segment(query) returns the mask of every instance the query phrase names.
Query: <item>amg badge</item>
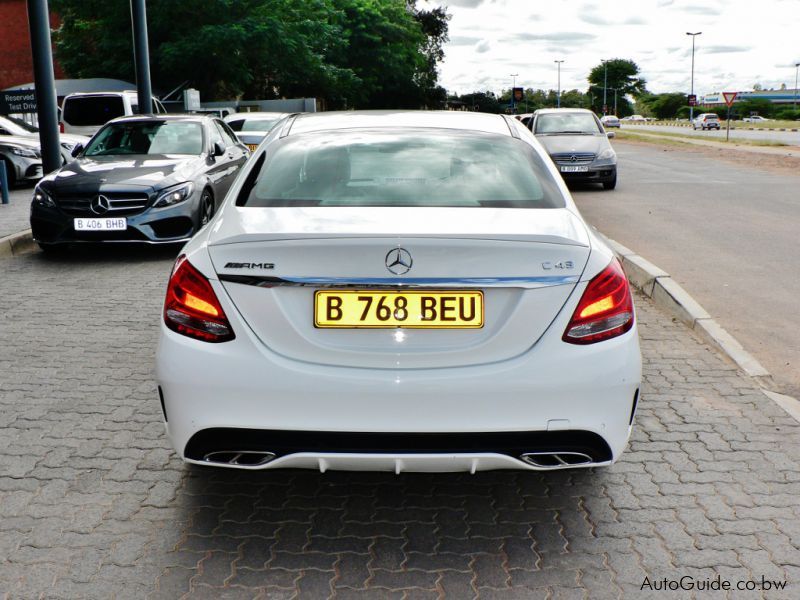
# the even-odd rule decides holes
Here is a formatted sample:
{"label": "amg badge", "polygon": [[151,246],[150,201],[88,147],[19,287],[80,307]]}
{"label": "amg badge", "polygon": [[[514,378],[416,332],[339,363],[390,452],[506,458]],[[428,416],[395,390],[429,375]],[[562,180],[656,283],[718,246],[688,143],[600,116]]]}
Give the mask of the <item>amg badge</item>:
{"label": "amg badge", "polygon": [[274,269],[274,263],[269,263],[265,262],[261,263],[239,262],[228,262],[224,268],[229,269]]}

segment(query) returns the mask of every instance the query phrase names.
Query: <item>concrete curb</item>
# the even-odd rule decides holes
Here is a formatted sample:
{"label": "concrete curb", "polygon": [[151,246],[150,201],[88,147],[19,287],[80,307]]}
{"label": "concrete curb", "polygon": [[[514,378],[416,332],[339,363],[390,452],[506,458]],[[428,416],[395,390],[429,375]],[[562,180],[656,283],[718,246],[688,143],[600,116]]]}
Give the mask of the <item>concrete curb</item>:
{"label": "concrete curb", "polygon": [[32,231],[29,229],[11,235],[0,238],[0,257],[12,256],[28,252],[36,248],[32,238]]}
{"label": "concrete curb", "polygon": [[605,238],[620,259],[631,284],[651,299],[657,306],[671,315],[691,329],[704,341],[728,357],[745,373],[756,380],[760,387],[770,390],[775,388],[771,375],[754,357],[747,352],[735,338],[717,323],[701,305],[697,302],[667,273],[629,249],[613,240]]}

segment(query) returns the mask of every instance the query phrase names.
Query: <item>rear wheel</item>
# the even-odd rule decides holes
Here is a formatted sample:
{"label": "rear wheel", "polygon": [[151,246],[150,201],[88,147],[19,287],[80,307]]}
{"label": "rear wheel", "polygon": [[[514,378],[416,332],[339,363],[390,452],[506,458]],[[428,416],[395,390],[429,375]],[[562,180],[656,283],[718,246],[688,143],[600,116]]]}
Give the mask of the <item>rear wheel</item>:
{"label": "rear wheel", "polygon": [[213,216],[215,211],[214,200],[210,191],[206,189],[202,192],[200,205],[201,207],[201,217],[200,226],[203,227],[210,221]]}

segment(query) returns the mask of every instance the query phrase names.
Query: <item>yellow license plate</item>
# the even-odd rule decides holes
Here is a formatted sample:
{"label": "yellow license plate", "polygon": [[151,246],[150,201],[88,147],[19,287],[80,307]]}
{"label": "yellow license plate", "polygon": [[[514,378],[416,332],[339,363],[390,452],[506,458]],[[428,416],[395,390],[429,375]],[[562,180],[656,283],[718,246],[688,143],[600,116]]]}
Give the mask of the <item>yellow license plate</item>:
{"label": "yellow license plate", "polygon": [[258,147],[258,145],[256,144],[246,144],[249,149],[251,152],[255,152]]}
{"label": "yellow license plate", "polygon": [[386,290],[380,291],[346,290],[315,291],[314,323],[316,328],[418,328],[459,329],[482,328],[484,321],[483,293],[479,291],[400,291]]}

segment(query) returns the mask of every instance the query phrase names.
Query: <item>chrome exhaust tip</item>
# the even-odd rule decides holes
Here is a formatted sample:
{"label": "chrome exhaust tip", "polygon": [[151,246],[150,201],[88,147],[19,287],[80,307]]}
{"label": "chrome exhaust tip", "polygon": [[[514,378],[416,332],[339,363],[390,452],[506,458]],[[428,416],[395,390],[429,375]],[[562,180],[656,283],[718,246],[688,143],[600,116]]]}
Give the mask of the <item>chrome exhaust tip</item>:
{"label": "chrome exhaust tip", "polygon": [[547,469],[552,469],[565,468],[575,466],[581,466],[591,464],[595,462],[592,457],[584,453],[578,452],[566,451],[564,452],[533,452],[520,455],[520,460],[538,468]]}
{"label": "chrome exhaust tip", "polygon": [[262,466],[274,459],[276,455],[272,452],[256,451],[215,451],[203,455],[203,461],[211,463],[239,466],[254,467]]}

